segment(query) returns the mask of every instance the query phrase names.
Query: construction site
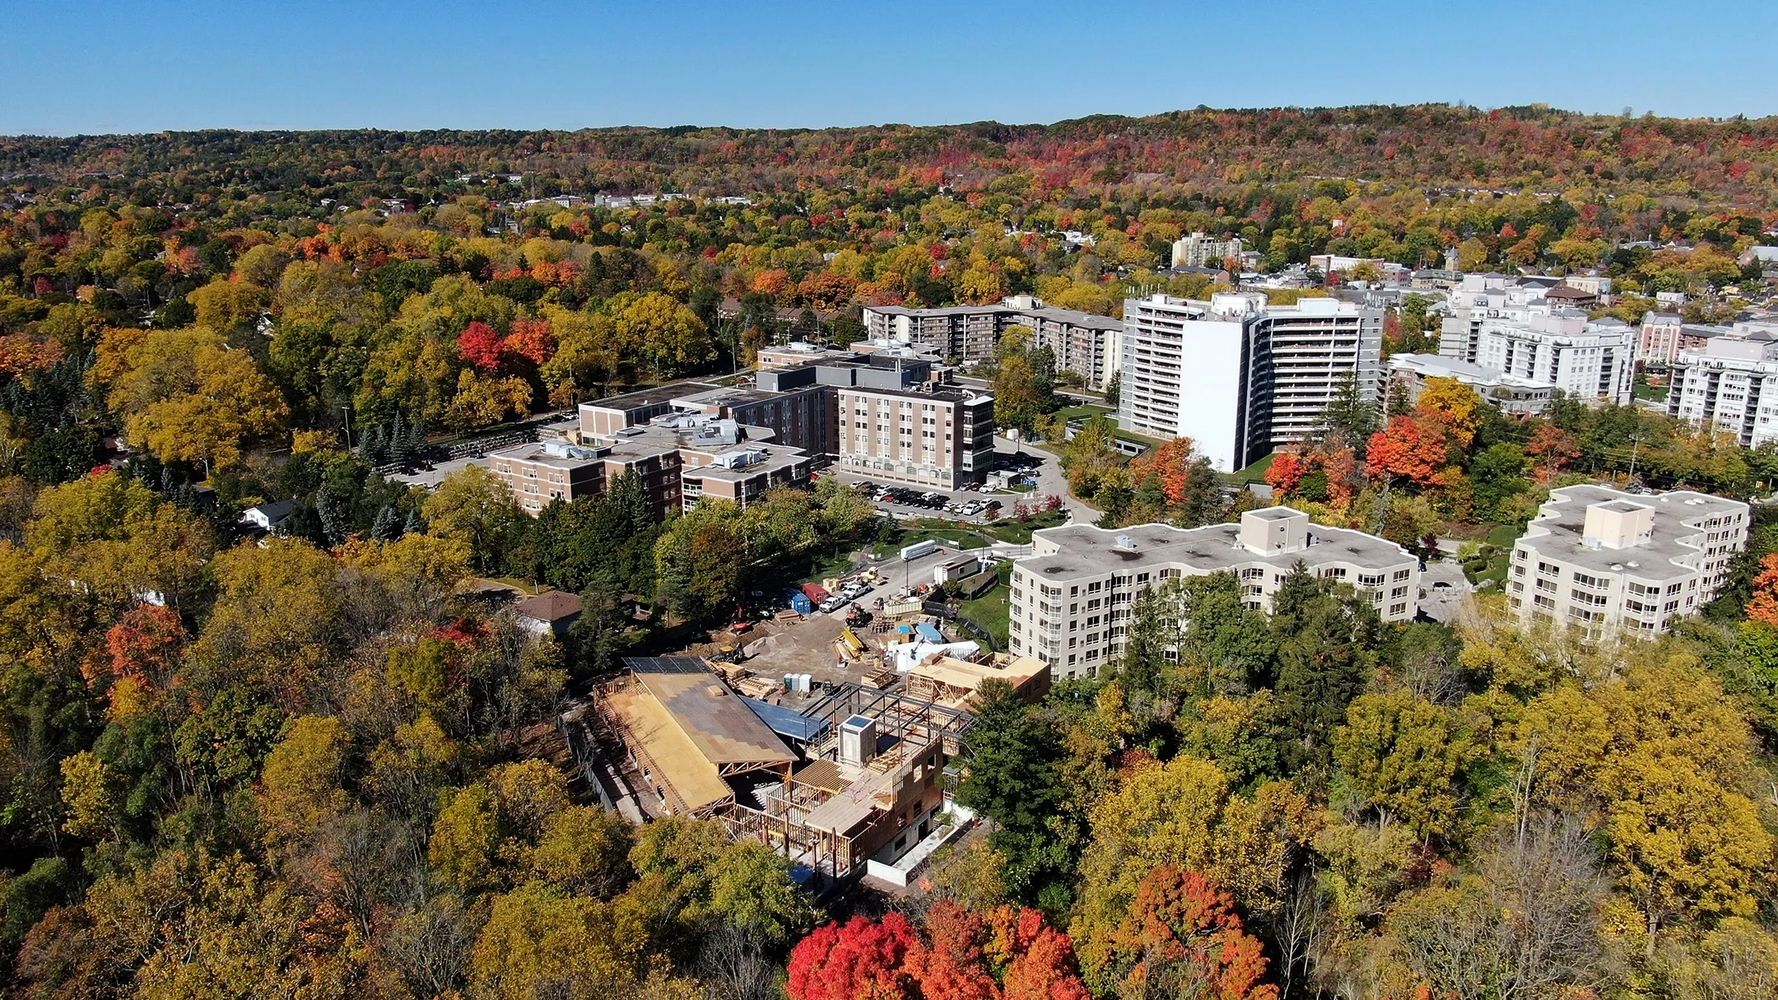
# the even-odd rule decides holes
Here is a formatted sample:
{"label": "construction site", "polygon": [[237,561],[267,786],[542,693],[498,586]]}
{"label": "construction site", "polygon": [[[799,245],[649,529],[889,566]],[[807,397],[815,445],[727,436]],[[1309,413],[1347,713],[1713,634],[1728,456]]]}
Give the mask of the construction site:
{"label": "construction site", "polygon": [[765,679],[744,666],[692,656],[627,657],[623,674],[592,689],[587,703],[563,719],[581,730],[576,752],[598,756],[600,767],[583,766],[602,783],[601,798],[623,813],[642,820],[678,815],[722,819],[739,835],[766,842],[788,859],[799,874],[818,885],[836,885],[868,873],[900,886],[930,851],[959,828],[945,775],[966,744],[973,718],[968,708],[984,682],[1001,679],[1025,697],[1038,698],[1049,683],[1042,663],[983,652],[971,643],[950,643],[934,628],[927,634],[888,632],[902,641],[872,647],[858,638],[886,679],[875,685],[794,673]]}

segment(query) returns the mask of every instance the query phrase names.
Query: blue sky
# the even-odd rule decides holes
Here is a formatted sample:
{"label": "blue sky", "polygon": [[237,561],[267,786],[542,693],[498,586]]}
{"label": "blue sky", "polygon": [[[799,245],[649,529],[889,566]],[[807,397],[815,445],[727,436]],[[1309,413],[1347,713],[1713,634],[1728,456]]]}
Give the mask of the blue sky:
{"label": "blue sky", "polygon": [[0,58],[0,134],[64,134],[200,128],[454,127],[565,128],[624,124],[812,127],[871,123],[1045,122],[1095,113],[1143,114],[1179,108],[1463,101],[1485,107],[1538,101],[1584,111],[1707,115],[1778,114],[1778,83],[1767,69],[1778,4],[1569,0],[1454,4],[1122,2],[798,2],[472,3],[455,0],[363,0],[356,2],[0,0],[10,38]]}

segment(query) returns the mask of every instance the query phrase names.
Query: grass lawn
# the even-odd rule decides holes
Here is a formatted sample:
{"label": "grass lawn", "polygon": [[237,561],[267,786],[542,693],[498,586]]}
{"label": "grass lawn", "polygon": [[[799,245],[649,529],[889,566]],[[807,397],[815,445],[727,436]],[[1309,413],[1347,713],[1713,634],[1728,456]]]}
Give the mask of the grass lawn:
{"label": "grass lawn", "polygon": [[1510,549],[1520,535],[1522,530],[1518,525],[1512,524],[1495,525],[1488,530],[1485,539],[1486,544],[1502,548]]}
{"label": "grass lawn", "polygon": [[1006,520],[994,522],[984,526],[982,530],[997,540],[1014,544],[1028,544],[1031,540],[1031,535],[1034,530],[1061,525],[1067,521],[1065,511],[1057,510],[1036,516],[1026,521]]}
{"label": "grass lawn", "polygon": [[964,526],[936,519],[920,519],[902,524],[900,533],[894,542],[879,542],[873,546],[873,553],[877,559],[891,558],[903,547],[927,540],[940,540],[963,550],[986,548],[996,541],[1018,544],[1029,544],[1033,530],[1065,524],[1065,513],[1059,510],[1039,515],[1025,521],[1007,519],[980,526]]}
{"label": "grass lawn", "polygon": [[1002,650],[1007,647],[1010,609],[1010,564],[1003,564],[997,571],[998,583],[990,590],[977,599],[961,602],[958,606],[960,614],[986,630],[994,637],[996,648]]}
{"label": "grass lawn", "polygon": [[548,585],[524,580],[516,577],[487,577],[482,579],[489,583],[511,588],[527,596],[535,596],[551,589]]}
{"label": "grass lawn", "polygon": [[1224,483],[1230,485],[1244,485],[1250,483],[1263,482],[1276,456],[1274,452],[1265,456],[1245,468],[1232,473],[1224,473],[1218,474]]}
{"label": "grass lawn", "polygon": [[1486,581],[1492,581],[1494,588],[1503,588],[1510,568],[1510,550],[1501,550],[1495,554],[1482,571],[1474,575],[1471,582],[1479,586]]}
{"label": "grass lawn", "polygon": [[854,566],[851,556],[852,546],[848,545],[817,560],[810,568],[810,579],[817,582],[827,578],[845,576],[853,570]]}
{"label": "grass lawn", "polygon": [[1634,398],[1638,400],[1646,400],[1665,401],[1670,393],[1664,377],[1661,385],[1652,384],[1648,375],[1642,374],[1636,377],[1633,387]]}
{"label": "grass lawn", "polygon": [[1094,404],[1080,404],[1056,410],[1054,415],[1065,421],[1101,416],[1110,416],[1116,411],[1106,406]]}
{"label": "grass lawn", "polygon": [[972,549],[988,547],[993,540],[986,535],[970,529],[947,524],[916,521],[903,526],[899,535],[894,542],[879,542],[873,548],[873,554],[879,559],[889,558],[899,552],[900,548],[928,540],[943,541],[961,549]]}

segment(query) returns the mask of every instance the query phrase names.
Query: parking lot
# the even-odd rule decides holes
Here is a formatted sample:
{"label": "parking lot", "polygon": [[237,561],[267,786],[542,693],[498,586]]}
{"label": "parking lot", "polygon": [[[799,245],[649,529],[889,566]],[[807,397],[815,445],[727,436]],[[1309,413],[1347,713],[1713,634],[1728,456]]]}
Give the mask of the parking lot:
{"label": "parking lot", "polygon": [[[869,496],[877,509],[886,515],[902,519],[917,517],[941,517],[967,523],[985,523],[1010,514],[1015,505],[1042,495],[1034,491],[991,491],[984,487],[968,487],[952,491],[872,479],[866,474],[835,470],[827,473]],[[1003,466],[1022,472],[1029,482],[1036,484],[1044,457],[1027,453],[1020,456],[1002,454]]]}

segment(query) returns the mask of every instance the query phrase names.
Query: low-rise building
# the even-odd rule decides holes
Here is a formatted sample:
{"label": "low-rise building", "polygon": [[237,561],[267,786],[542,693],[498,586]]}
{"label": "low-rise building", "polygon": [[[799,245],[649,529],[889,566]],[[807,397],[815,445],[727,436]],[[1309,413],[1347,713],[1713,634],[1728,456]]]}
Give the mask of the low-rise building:
{"label": "low-rise building", "polygon": [[1312,574],[1349,583],[1365,596],[1384,621],[1399,622],[1414,618],[1418,597],[1419,561],[1399,545],[1358,531],[1312,525],[1307,514],[1284,506],[1246,512],[1239,523],[1182,529],[1159,523],[1107,530],[1082,523],[1035,531],[1032,555],[1015,561],[1011,583],[1009,645],[1012,655],[1034,657],[1048,664],[1056,678],[1091,677],[1118,661],[1124,650],[1137,595],[1172,579],[1226,572],[1238,577],[1247,607],[1269,611],[1272,595],[1300,563]]}
{"label": "low-rise building", "polygon": [[579,618],[583,609],[581,599],[574,594],[551,590],[517,602],[513,607],[514,621],[518,627],[539,636],[548,635],[560,636],[567,633]]}
{"label": "low-rise building", "polygon": [[995,423],[992,395],[961,389],[913,391],[854,386],[837,388],[839,427],[838,467],[879,479],[951,490],[982,479],[993,465]]}
{"label": "low-rise building", "polygon": [[569,502],[578,497],[600,495],[606,486],[605,463],[599,459],[598,449],[552,441],[516,445],[494,451],[487,456],[487,465],[491,472],[505,484],[523,509],[534,514],[554,500]]}
{"label": "low-rise building", "polygon": [[1635,495],[1602,485],[1578,485],[1555,489],[1513,548],[1507,594],[1510,608],[1526,622],[1583,629],[1590,638],[1601,638],[1613,632],[1647,638],[1667,631],[1675,619],[1696,613],[1721,590],[1732,557],[1746,546],[1750,524],[1750,506],[1741,502],[1689,491]]}
{"label": "low-rise building", "polygon": [[650,818],[671,815],[721,818],[736,835],[760,840],[825,882],[856,878],[873,865],[906,864],[922,841],[941,832],[946,800],[944,773],[973,719],[966,711],[907,694],[845,684],[791,706],[740,696],[701,659],[693,657],[636,657],[625,659],[626,674],[593,690],[593,738],[614,760],[619,797]]}
{"label": "low-rise building", "polygon": [[1638,362],[1646,365],[1665,366],[1674,364],[1682,352],[1702,349],[1714,338],[1732,333],[1732,327],[1708,324],[1686,323],[1678,313],[1649,311],[1640,324],[1636,358]]}
{"label": "low-rise building", "polygon": [[1550,384],[1510,375],[1458,360],[1427,354],[1396,354],[1389,358],[1390,372],[1397,388],[1391,390],[1403,392],[1409,404],[1417,402],[1428,378],[1453,379],[1471,388],[1482,398],[1505,413],[1515,415],[1531,415],[1543,413],[1552,401],[1554,387]]}
{"label": "low-rise building", "polygon": [[672,413],[577,444],[554,441],[514,445],[488,453],[487,467],[511,489],[521,508],[534,515],[554,500],[569,502],[578,497],[601,495],[623,475],[634,473],[659,514],[688,510],[706,496],[746,505],[776,486],[806,483],[814,462],[805,452],[775,443],[771,430],[693,414]]}
{"label": "low-rise building", "polygon": [[551,501],[601,494],[625,472],[636,472],[660,512],[688,510],[706,496],[745,504],[776,486],[804,483],[817,463],[829,462],[885,480],[950,489],[982,481],[994,462],[993,396],[940,381],[928,361],[894,350],[866,355],[848,353],[757,371],[752,387],[687,382],[580,404],[578,426],[550,425],[548,440],[510,446],[490,453],[485,464],[510,487],[524,509],[535,514]]}

